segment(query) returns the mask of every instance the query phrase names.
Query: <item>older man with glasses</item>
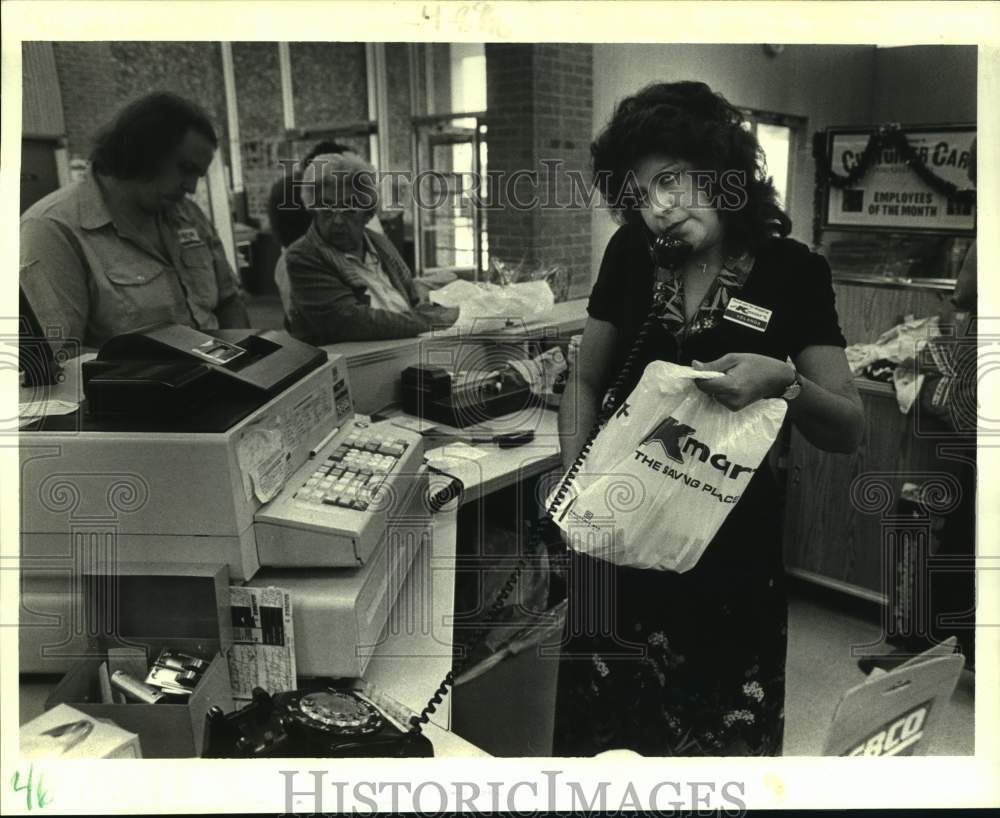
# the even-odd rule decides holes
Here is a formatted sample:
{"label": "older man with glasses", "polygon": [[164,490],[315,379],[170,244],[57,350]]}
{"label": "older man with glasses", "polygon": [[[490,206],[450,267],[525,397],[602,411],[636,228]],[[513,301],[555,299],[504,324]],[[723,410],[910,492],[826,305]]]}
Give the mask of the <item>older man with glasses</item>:
{"label": "older man with glasses", "polygon": [[376,170],[358,154],[347,151],[316,156],[304,171],[302,181],[302,200],[315,214],[307,233],[287,248],[286,263],[291,295],[290,332],[297,338],[317,344],[412,337],[436,327],[451,326],[459,312],[428,303],[415,286],[412,274],[388,238],[366,227],[378,206]]}

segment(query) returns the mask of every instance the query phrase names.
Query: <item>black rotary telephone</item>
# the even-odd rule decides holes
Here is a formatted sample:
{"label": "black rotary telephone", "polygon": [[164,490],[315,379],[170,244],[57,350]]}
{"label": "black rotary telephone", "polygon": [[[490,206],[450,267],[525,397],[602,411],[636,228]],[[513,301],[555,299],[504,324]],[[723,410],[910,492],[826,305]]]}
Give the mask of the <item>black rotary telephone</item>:
{"label": "black rotary telephone", "polygon": [[[447,673],[421,713],[411,717],[408,729],[402,731],[365,696],[337,682],[316,682],[312,687],[273,695],[257,688],[249,705],[228,715],[216,706],[207,713],[204,758],[324,757],[433,757],[433,747],[422,730],[450,690],[474,651],[468,649],[463,660]],[[639,359],[663,306],[664,289],[657,285],[650,311],[639,331],[620,372],[609,391],[579,456],[564,478],[547,512],[551,517],[586,458],[600,430],[615,411],[622,391]],[[659,236],[651,245],[650,252],[656,267],[673,271],[692,251],[687,243]],[[522,558],[509,576],[469,643],[478,646],[520,578],[526,561]],[[463,492],[462,483],[455,478],[429,500],[431,511],[436,511]],[[533,525],[531,535],[540,537],[541,527]]]}
{"label": "black rotary telephone", "polygon": [[433,757],[433,748],[429,740],[418,731],[401,731],[370,700],[354,690],[332,683],[317,683],[314,687],[271,695],[259,688],[255,689],[250,705],[230,714],[224,714],[217,706],[210,709],[206,719],[206,737],[203,756],[210,758],[364,757]]}

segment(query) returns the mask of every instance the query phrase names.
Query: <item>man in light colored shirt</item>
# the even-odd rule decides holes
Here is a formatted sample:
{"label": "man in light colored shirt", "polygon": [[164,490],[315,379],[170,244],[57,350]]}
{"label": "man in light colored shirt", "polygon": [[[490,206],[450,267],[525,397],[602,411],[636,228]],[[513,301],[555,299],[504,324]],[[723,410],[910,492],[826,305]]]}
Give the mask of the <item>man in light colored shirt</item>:
{"label": "man in light colored shirt", "polygon": [[457,319],[458,311],[430,304],[414,284],[412,274],[388,238],[366,227],[377,209],[375,169],[355,152],[317,155],[302,173],[302,202],[314,212],[314,220],[305,234],[288,248],[285,257],[290,293],[290,332],[298,338],[316,344],[412,337],[438,326],[449,326]]}
{"label": "man in light colored shirt", "polygon": [[114,335],[163,321],[207,329],[248,326],[249,321],[232,271],[215,230],[196,204],[188,198],[213,159],[218,140],[207,116],[198,106],[173,94],[155,93],[131,103],[99,134],[91,159],[91,171],[80,181],[49,194],[22,214],[20,229],[20,284],[44,329],[93,349]]}

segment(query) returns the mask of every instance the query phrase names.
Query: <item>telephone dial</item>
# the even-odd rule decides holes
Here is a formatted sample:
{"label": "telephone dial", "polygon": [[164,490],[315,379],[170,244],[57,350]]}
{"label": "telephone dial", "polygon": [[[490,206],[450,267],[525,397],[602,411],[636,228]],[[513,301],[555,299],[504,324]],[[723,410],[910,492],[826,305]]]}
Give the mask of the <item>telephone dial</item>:
{"label": "telephone dial", "polygon": [[309,691],[301,690],[270,695],[260,688],[254,689],[251,704],[227,716],[216,706],[207,713],[204,757],[251,758],[316,757],[433,757],[433,747],[423,733],[401,730],[371,702],[356,691],[328,686]]}
{"label": "telephone dial", "polygon": [[[463,661],[447,674],[421,713],[411,717],[408,730],[401,730],[372,703],[358,692],[334,684],[272,695],[259,688],[254,690],[251,703],[237,712],[225,714],[217,706],[210,709],[206,719],[205,757],[227,758],[276,757],[433,757],[433,746],[421,732],[463,668]],[[564,479],[549,509],[550,515],[584,461],[597,435],[616,407],[623,389],[657,320],[662,304],[657,296],[614,383],[580,454]],[[676,268],[692,250],[688,243],[661,236],[652,241],[650,252],[655,265],[667,270]],[[515,586],[525,565],[523,558],[513,571],[488,611],[480,628],[470,639],[471,646],[477,645]],[[438,510],[462,491],[461,481],[454,480],[430,499],[431,510]],[[475,652],[470,649],[465,653],[468,658]]]}

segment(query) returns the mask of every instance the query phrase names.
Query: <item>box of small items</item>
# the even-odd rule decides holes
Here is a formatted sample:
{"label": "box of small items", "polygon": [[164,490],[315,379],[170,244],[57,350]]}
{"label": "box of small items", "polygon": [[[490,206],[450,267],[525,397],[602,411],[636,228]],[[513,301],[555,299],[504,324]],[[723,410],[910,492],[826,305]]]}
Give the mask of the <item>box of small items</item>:
{"label": "box of small items", "polygon": [[112,568],[87,570],[82,575],[83,624],[87,627],[92,648],[67,673],[46,701],[46,709],[65,703],[93,717],[110,721],[139,736],[144,758],[200,757],[202,750],[206,712],[217,704],[225,713],[234,709],[227,656],[233,640],[229,602],[229,573],[227,565],[151,564],[118,563]]}

